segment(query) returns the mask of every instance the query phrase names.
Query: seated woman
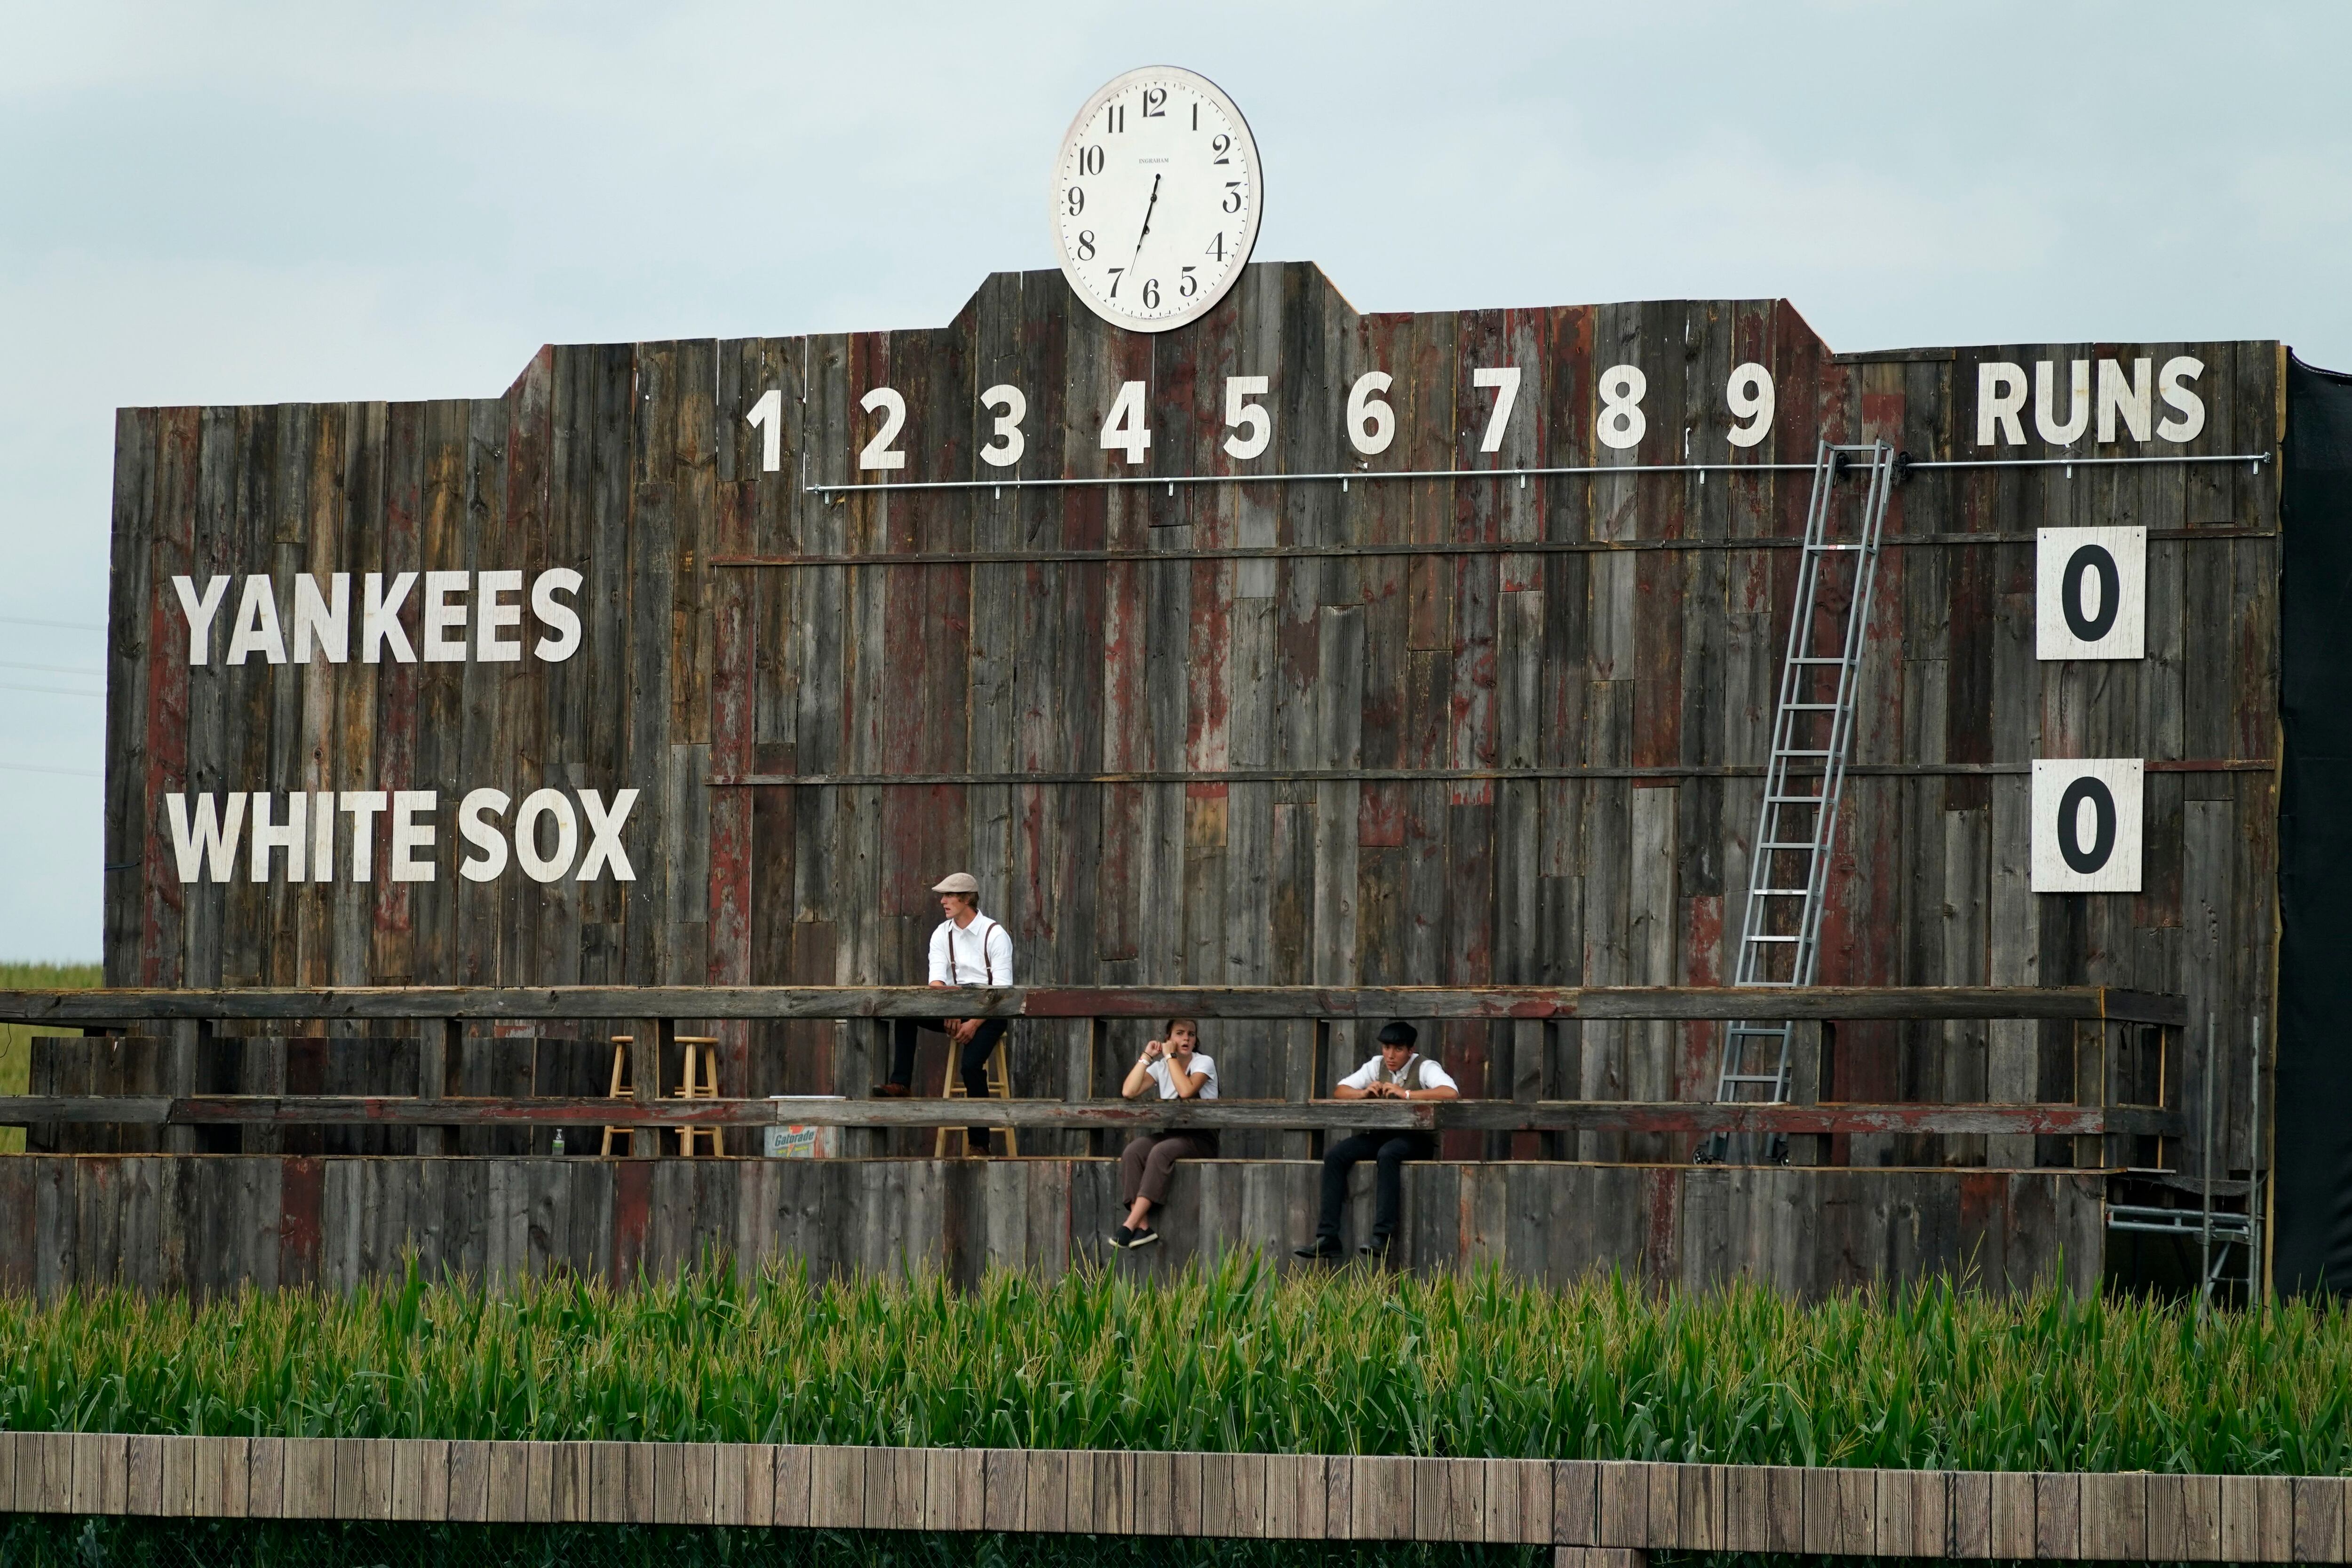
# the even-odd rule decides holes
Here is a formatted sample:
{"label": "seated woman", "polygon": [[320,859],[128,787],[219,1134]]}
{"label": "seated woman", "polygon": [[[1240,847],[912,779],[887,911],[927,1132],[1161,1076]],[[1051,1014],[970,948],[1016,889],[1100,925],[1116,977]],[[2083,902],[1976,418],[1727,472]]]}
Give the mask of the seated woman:
{"label": "seated woman", "polygon": [[[1137,1134],[1122,1152],[1122,1200],[1130,1206],[1127,1218],[1108,1239],[1121,1249],[1151,1246],[1161,1239],[1149,1222],[1150,1211],[1163,1202],[1175,1162],[1185,1157],[1214,1157],[1218,1152],[1217,1134],[1209,1129]],[[1171,1019],[1166,1039],[1150,1040],[1121,1085],[1122,1096],[1135,1100],[1156,1085],[1159,1099],[1215,1099],[1218,1092],[1214,1061],[1198,1051],[1198,1025],[1190,1018]]]}

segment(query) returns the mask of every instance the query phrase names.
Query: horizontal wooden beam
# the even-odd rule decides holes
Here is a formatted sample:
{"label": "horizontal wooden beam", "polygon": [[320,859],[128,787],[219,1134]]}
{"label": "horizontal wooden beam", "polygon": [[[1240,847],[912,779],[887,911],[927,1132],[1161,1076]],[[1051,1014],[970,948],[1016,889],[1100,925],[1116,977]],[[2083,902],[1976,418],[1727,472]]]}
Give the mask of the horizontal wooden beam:
{"label": "horizontal wooden beam", "polygon": [[[1262,769],[1006,770],[990,772],[754,773],[712,777],[706,782],[710,789],[760,788],[839,789],[930,787],[1177,785],[1550,781],[1574,779],[1648,779],[1668,782],[1711,779],[1761,779],[1768,770],[1762,764],[1683,764],[1646,767],[1598,764],[1546,764],[1507,768],[1369,768]],[[2031,773],[2032,763],[1945,762],[1852,765],[1844,770],[1850,778],[1927,779],[2021,777]],[[2147,758],[2147,772],[2194,773],[2275,772],[2277,759],[2266,758]]]}
{"label": "horizontal wooden beam", "polygon": [[2352,1486],[2344,1477],[1884,1469],[1538,1458],[620,1442],[179,1436],[13,1431],[0,1433],[0,1512],[187,1518],[578,1523],[1331,1541],[1409,1541],[1548,1546],[1572,1568],[1637,1564],[1648,1552],[1970,1560],[2344,1563]]}
{"label": "horizontal wooden beam", "polygon": [[946,992],[927,987],[675,987],[529,988],[416,987],[0,991],[0,1022],[79,1026],[190,1019],[365,1021],[683,1019],[694,1020],[988,1017],[1154,1019],[1178,1014],[1227,1020],[1317,1019],[1709,1020],[1762,1019],[1895,1020],[2059,1019],[2185,1025],[2185,998],[2103,987],[1796,988],[1265,987],[974,988]]}
{"label": "horizontal wooden beam", "polygon": [[2137,1107],[2101,1108],[2066,1104],[1723,1104],[1705,1103],[1549,1102],[1234,1101],[1181,1103],[800,1098],[640,1102],[601,1098],[446,1098],[331,1096],[0,1096],[0,1124],[64,1123],[143,1125],[563,1125],[760,1127],[797,1124],[874,1128],[989,1125],[1027,1128],[1431,1130],[1822,1134],[1844,1133],[2008,1134],[2073,1136],[2179,1132],[2178,1113]]}

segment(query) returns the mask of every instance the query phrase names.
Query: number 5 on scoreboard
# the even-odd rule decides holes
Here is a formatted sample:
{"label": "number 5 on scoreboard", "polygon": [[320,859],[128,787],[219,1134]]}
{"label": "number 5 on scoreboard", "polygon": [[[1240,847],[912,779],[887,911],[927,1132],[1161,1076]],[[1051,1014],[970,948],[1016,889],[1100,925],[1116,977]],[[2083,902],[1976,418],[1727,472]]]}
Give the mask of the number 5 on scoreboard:
{"label": "number 5 on scoreboard", "polygon": [[1224,438],[1223,450],[1235,460],[1255,459],[1265,451],[1271,436],[1271,419],[1265,408],[1248,400],[1264,395],[1268,391],[1269,378],[1263,376],[1230,376],[1225,382],[1224,423],[1235,432]]}

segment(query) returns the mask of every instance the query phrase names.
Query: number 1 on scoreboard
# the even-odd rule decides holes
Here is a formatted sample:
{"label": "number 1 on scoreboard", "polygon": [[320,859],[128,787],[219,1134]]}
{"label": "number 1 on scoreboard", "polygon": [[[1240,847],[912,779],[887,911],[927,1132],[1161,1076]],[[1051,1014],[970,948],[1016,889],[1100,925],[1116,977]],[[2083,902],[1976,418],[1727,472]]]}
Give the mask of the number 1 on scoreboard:
{"label": "number 1 on scoreboard", "polygon": [[782,402],[780,389],[771,389],[761,396],[753,405],[747,417],[748,423],[762,433],[762,473],[775,473],[781,469],[782,423]]}

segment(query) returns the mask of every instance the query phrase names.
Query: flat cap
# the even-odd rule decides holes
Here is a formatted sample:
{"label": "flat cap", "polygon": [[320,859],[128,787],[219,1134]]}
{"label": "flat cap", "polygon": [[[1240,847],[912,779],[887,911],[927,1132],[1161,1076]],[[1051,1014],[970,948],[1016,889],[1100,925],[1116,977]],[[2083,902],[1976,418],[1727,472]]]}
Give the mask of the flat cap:
{"label": "flat cap", "polygon": [[1402,1020],[1391,1020],[1382,1027],[1377,1037],[1378,1042],[1383,1046],[1392,1044],[1411,1048],[1417,1041],[1417,1030],[1408,1022]]}
{"label": "flat cap", "polygon": [[957,872],[950,874],[935,884],[932,890],[936,893],[949,893],[976,894],[980,889],[976,880],[970,873]]}

